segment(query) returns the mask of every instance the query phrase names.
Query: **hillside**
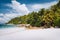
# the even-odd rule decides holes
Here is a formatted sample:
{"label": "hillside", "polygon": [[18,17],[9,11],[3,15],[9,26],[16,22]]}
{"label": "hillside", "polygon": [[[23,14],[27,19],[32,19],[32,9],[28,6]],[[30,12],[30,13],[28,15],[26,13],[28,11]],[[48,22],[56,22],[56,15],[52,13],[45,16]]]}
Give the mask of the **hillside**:
{"label": "hillside", "polygon": [[32,26],[40,27],[46,25],[48,29],[50,26],[56,27],[54,26],[56,26],[60,27],[60,0],[58,3],[52,6],[48,9],[44,9],[44,8],[37,12],[34,12],[34,11],[30,13],[27,15],[22,16],[18,17],[15,18],[9,21],[8,24],[10,23],[15,24],[30,24]]}

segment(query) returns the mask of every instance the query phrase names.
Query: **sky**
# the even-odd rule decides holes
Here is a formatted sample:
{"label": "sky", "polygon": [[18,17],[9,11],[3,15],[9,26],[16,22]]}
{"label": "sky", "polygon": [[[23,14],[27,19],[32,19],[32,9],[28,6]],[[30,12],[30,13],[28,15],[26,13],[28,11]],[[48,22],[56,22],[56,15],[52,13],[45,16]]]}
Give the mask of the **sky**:
{"label": "sky", "polygon": [[50,8],[53,4],[54,5],[59,1],[57,0],[0,0],[0,25],[2,23],[6,23],[12,19],[19,16],[26,15],[33,11],[38,11],[43,8],[48,9],[46,8]]}

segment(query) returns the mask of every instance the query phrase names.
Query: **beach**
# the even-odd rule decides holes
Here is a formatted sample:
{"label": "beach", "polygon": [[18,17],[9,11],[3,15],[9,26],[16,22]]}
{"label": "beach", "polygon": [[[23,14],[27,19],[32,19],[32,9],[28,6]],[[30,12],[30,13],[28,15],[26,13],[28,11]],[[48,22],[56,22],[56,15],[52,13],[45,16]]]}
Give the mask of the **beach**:
{"label": "beach", "polygon": [[22,28],[18,27],[14,27],[16,28],[10,28],[0,29],[0,40],[60,40],[60,29],[53,28],[45,29],[32,29],[30,30],[29,28],[29,30],[25,28],[21,27]]}
{"label": "beach", "polygon": [[60,40],[60,0],[0,0],[0,40]]}

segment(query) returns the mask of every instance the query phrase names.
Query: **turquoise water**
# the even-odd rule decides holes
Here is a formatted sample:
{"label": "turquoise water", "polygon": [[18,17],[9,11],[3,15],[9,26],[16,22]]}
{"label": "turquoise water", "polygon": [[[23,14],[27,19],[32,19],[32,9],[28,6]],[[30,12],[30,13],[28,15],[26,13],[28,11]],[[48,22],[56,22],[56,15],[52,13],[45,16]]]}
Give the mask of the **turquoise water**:
{"label": "turquoise water", "polygon": [[0,29],[3,28],[11,28],[16,26],[14,25],[10,25],[4,24],[0,24]]}

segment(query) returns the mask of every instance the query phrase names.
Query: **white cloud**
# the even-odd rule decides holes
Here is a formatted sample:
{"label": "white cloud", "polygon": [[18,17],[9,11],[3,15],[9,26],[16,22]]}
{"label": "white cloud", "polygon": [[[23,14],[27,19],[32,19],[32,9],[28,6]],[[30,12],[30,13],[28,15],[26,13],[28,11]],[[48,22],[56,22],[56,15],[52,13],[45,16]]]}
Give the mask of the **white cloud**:
{"label": "white cloud", "polygon": [[12,9],[13,9],[20,13],[24,15],[29,13],[29,11],[25,4],[21,4],[18,2],[13,0],[12,3],[12,7],[11,5]]}
{"label": "white cloud", "polygon": [[47,8],[46,9],[50,7],[55,4],[57,4],[57,1],[54,1],[52,2],[40,4],[34,4],[28,5],[30,8],[30,10],[35,11],[37,11],[43,8]]}
{"label": "white cloud", "polygon": [[[7,5],[7,6],[12,8],[13,9],[8,11],[11,11],[4,14],[2,13],[0,13],[0,23],[5,23],[12,19],[13,18],[18,17],[16,16],[26,15],[30,12],[29,11],[25,4],[21,4],[15,0],[10,1],[13,3]],[[17,12],[12,12],[13,11],[11,10],[15,11]]]}
{"label": "white cloud", "polygon": [[21,15],[18,13],[19,14],[13,13],[7,13],[5,14],[0,14],[0,23],[5,23],[14,18]]}

